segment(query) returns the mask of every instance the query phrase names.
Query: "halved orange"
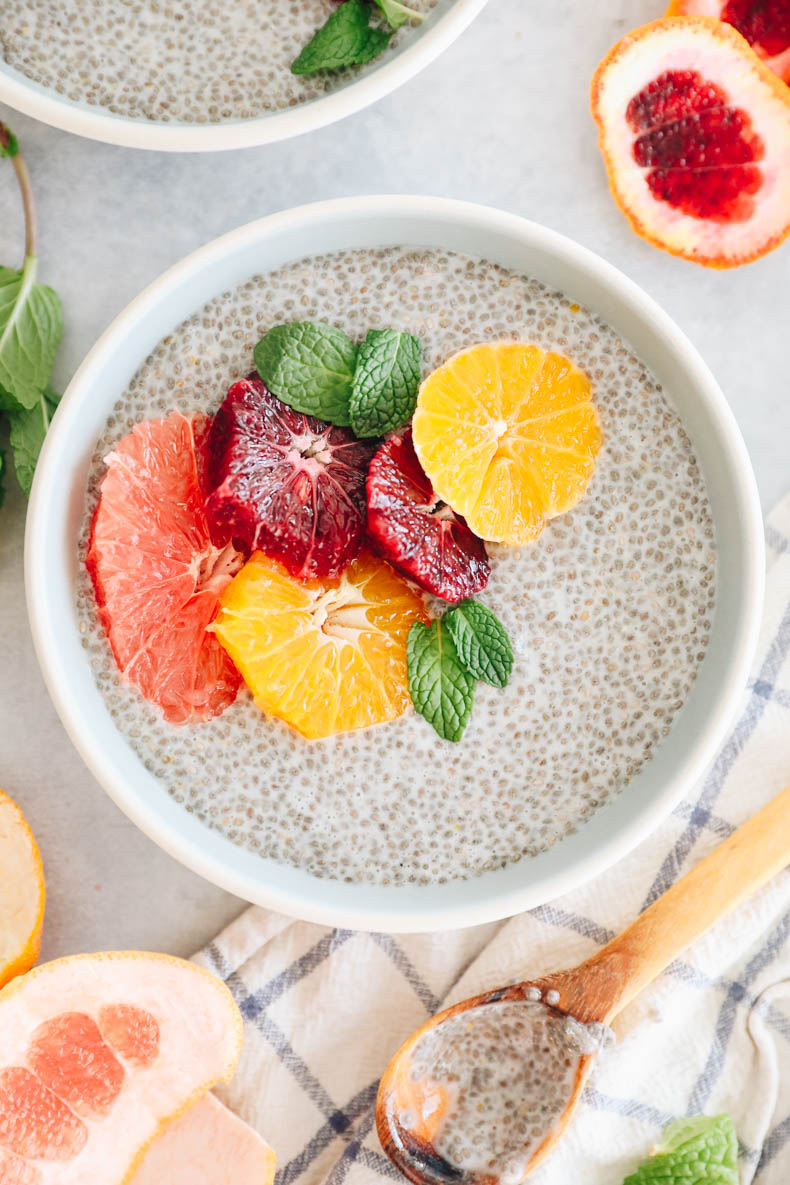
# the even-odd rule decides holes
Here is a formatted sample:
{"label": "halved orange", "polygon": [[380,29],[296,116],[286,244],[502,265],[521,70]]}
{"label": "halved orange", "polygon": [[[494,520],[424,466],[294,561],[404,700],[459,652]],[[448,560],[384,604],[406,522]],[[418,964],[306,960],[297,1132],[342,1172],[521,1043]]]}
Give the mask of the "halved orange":
{"label": "halved orange", "polygon": [[45,964],[16,979],[0,992],[0,1183],[31,1185],[126,1185],[148,1146],[168,1123],[179,1116],[218,1081],[228,1081],[236,1068],[243,1038],[240,1013],[225,985],[198,966],[166,955],[137,952],[110,952],[69,957]]}
{"label": "halved orange", "polygon": [[211,627],[264,711],[290,724],[308,739],[316,739],[393,720],[409,710],[406,649],[409,630],[415,620],[429,621],[422,598],[387,564],[365,551],[336,579],[297,581],[277,562],[257,551],[220,596],[220,611]]}
{"label": "halved orange", "polygon": [[45,888],[41,858],[35,839],[19,807],[0,790],[0,988],[16,976],[29,970],[39,956],[45,900]]}
{"label": "halved orange", "polygon": [[602,438],[588,377],[561,354],[518,341],[476,345],[452,357],[428,377],[421,387],[413,423],[413,442],[420,461],[438,496],[466,519],[470,528],[484,540],[519,545],[535,540],[548,519],[572,508],[580,500],[592,475]]}
{"label": "halved orange", "polygon": [[130,1185],[272,1185],[275,1172],[275,1154],[266,1142],[253,1130],[209,1092],[169,1126],[150,1146]]}

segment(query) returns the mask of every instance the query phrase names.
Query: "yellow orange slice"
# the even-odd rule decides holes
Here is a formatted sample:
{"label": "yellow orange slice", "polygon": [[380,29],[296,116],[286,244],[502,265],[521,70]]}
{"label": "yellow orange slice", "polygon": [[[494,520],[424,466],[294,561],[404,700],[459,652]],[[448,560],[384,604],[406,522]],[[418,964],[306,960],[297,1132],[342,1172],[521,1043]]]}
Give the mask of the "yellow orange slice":
{"label": "yellow orange slice", "polygon": [[227,988],[202,968],[169,956],[136,951],[73,956],[43,965],[11,982],[0,994],[0,1184],[7,1185],[121,1185],[130,1181],[148,1145],[216,1082],[229,1080],[237,1066],[242,1040],[241,1016]]}
{"label": "yellow orange slice", "polygon": [[130,1185],[272,1185],[275,1172],[275,1153],[255,1131],[220,1103],[213,1094],[207,1093],[184,1114],[167,1127],[148,1149]]}
{"label": "yellow orange slice", "polygon": [[35,839],[20,809],[10,798],[0,791],[0,988],[15,976],[28,971],[38,958],[45,902],[45,888],[41,858]]}
{"label": "yellow orange slice", "polygon": [[222,594],[219,611],[212,628],[252,692],[258,705],[266,712],[289,723],[307,738],[316,739],[392,720],[409,710],[406,650],[408,631],[415,620],[429,621],[422,598],[387,564],[364,551],[338,578],[302,582],[293,578],[275,561],[257,551]]}
{"label": "yellow orange slice", "polygon": [[535,539],[549,518],[570,509],[579,501],[591,477],[602,438],[588,378],[565,357],[526,343],[501,342],[474,346],[454,356],[426,378],[420,390],[413,425],[413,441],[418,457],[438,496],[464,517],[475,534],[490,541],[521,545]]}

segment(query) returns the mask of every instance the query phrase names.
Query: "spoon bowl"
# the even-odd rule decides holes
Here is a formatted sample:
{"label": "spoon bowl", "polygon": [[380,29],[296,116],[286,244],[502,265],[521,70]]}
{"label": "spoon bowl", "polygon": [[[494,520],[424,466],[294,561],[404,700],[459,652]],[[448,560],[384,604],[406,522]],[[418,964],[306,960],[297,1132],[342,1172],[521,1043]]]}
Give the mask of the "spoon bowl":
{"label": "spoon bowl", "polygon": [[402,1174],[416,1185],[519,1185],[555,1146],[569,1124],[595,1060],[611,1033],[609,1022],[687,946],[790,862],[790,789],[786,788],[639,916],[627,929],[578,967],[488,991],[445,1009],[412,1034],[398,1050],[381,1079],[375,1117],[381,1146]]}

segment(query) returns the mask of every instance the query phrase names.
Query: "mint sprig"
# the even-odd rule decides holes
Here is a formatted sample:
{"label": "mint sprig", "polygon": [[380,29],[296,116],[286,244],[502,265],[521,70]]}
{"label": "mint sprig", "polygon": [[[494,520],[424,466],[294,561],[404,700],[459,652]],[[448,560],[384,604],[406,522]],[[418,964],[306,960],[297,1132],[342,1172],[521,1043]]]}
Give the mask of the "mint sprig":
{"label": "mint sprig", "polygon": [[349,403],[351,425],[355,435],[362,438],[381,436],[397,428],[411,419],[414,413],[420,381],[420,344],[418,338],[406,333],[384,328],[384,330],[370,330],[359,349]]}
{"label": "mint sprig", "polygon": [[343,331],[322,322],[294,322],[273,327],[258,343],[254,350],[254,361],[259,374],[274,395],[293,409],[342,426],[350,425],[349,403],[357,356],[357,348]]}
{"label": "mint sprig", "polygon": [[445,614],[444,621],[455,643],[459,659],[470,674],[498,688],[503,688],[507,683],[512,670],[514,658],[512,647],[506,631],[494,613],[486,606],[467,598]]}
{"label": "mint sprig", "polygon": [[336,70],[366,63],[379,55],[389,43],[392,33],[370,25],[371,10],[365,0],[345,0],[316,32],[292,64],[291,71],[294,75],[307,75],[326,70]]}
{"label": "mint sprig", "polygon": [[[43,440],[59,397],[49,384],[56,353],[63,331],[61,302],[53,289],[37,283],[36,219],[30,177],[16,137],[4,123],[0,122],[0,158],[10,158],[17,177],[24,210],[26,236],[24,262],[20,271],[0,265],[0,414],[10,427],[9,439],[18,480],[25,494],[29,495],[36,463]],[[4,463],[0,470],[4,476]]]}
{"label": "mint sprig", "polygon": [[407,643],[407,660],[409,693],[415,709],[430,723],[441,738],[455,742],[459,741],[467,725],[473,707],[475,681],[459,662],[453,638],[440,618],[428,625],[416,620],[410,628]]}
{"label": "mint sprig", "polygon": [[624,1180],[623,1185],[738,1185],[738,1140],[732,1120],[728,1114],[713,1117],[699,1116],[676,1121],[665,1128],[662,1140],[650,1158]]}
{"label": "mint sprig", "polygon": [[397,0],[373,0],[376,5],[380,8],[392,30],[396,30],[410,20],[421,22],[425,19],[425,15]]}

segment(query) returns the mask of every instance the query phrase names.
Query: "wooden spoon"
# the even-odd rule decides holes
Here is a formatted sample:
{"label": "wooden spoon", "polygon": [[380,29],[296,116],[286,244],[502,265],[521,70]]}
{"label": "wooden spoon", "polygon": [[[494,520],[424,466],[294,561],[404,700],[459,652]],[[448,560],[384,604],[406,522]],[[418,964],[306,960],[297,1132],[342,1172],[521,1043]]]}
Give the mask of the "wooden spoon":
{"label": "wooden spoon", "polygon": [[[790,863],[790,785],[643,912],[638,919],[591,958],[576,967],[481,994],[437,1014],[405,1041],[386,1069],[378,1090],[376,1120],[382,1147],[399,1170],[415,1185],[515,1185],[529,1174],[556,1144],[570,1121],[596,1056],[576,1053],[573,1059],[559,1062],[558,1078],[567,1080],[567,1106],[553,1110],[547,1130],[530,1140],[515,1176],[512,1157],[508,1172],[464,1168],[454,1163],[435,1147],[445,1114],[452,1108],[458,1083],[442,1082],[425,1074],[425,1044],[419,1052],[421,1071],[414,1073],[415,1049],[426,1037],[448,1021],[486,1005],[543,1000],[539,1010],[564,1025],[568,1016],[585,1025],[608,1024],[694,940]],[[471,1033],[482,1017],[479,1013],[463,1026]],[[487,1133],[478,1127],[475,1139],[485,1138]],[[562,1046],[557,1047],[556,1058],[563,1058]],[[457,1021],[452,1034],[461,1032]]]}

